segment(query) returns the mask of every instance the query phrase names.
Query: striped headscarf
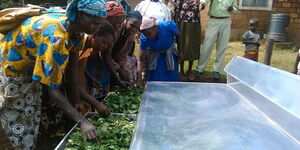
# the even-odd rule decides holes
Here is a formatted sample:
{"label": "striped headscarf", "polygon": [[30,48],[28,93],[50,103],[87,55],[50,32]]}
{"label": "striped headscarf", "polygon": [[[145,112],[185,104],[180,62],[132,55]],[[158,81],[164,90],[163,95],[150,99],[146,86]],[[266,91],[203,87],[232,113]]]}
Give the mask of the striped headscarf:
{"label": "striped headscarf", "polygon": [[107,17],[107,12],[105,2],[104,0],[72,0],[67,7],[66,11],[66,15],[70,21],[74,22],[76,19],[78,11],[82,11],[86,13],[94,16],[103,17]]}
{"label": "striped headscarf", "polygon": [[106,3],[107,13],[108,11],[108,16],[125,16],[125,12],[124,9],[121,4],[117,1],[107,1]]}

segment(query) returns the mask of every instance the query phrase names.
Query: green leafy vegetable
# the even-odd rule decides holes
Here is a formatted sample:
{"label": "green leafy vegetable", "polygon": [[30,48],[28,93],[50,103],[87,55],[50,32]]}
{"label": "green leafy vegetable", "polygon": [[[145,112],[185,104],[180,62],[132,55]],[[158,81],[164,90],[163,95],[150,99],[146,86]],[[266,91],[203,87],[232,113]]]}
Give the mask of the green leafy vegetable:
{"label": "green leafy vegetable", "polygon": [[85,140],[83,135],[79,128],[78,128],[76,132],[71,135],[66,147],[65,150],[127,150],[129,149],[130,143],[134,130],[136,121],[136,117],[111,115],[110,117],[105,119],[97,115],[90,118],[89,119],[97,128],[97,129],[100,134],[101,139],[99,143],[95,143],[91,142]]}
{"label": "green leafy vegetable", "polygon": [[104,103],[105,104],[108,106],[111,112],[119,113],[132,114],[137,114],[140,105],[143,92],[144,89],[142,88],[119,87],[115,87],[109,94],[105,100]]}

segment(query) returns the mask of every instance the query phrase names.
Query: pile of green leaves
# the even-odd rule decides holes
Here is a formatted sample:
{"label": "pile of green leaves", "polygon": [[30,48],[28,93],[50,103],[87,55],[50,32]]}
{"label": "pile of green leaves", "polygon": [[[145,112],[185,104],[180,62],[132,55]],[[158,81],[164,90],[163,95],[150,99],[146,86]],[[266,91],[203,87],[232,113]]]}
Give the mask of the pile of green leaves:
{"label": "pile of green leaves", "polygon": [[116,115],[112,115],[108,118],[101,118],[101,117],[97,115],[90,118],[88,119],[96,126],[101,138],[99,142],[100,143],[95,143],[84,140],[84,136],[80,130],[81,129],[77,129],[77,132],[73,133],[70,137],[66,146],[65,150],[128,150],[130,145],[131,140],[134,130],[136,121],[136,117],[126,116]]}
{"label": "pile of green leaves", "polygon": [[138,112],[142,97],[142,95],[144,90],[143,88],[139,88],[121,87],[114,87],[106,98],[104,102],[109,108],[111,112],[118,113],[133,114],[137,114]]}

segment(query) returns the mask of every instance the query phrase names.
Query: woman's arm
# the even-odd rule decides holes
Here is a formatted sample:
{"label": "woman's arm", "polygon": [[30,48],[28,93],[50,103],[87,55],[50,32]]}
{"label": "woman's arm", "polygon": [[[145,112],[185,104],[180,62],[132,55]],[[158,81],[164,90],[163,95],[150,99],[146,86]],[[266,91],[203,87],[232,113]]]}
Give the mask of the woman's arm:
{"label": "woman's arm", "polygon": [[99,102],[96,98],[92,96],[88,93],[87,94],[86,88],[85,88],[81,86],[80,89],[80,95],[81,99],[82,99],[90,104],[95,107],[98,112],[104,117],[108,117],[110,114],[108,107],[103,104],[104,103]]}
{"label": "woman's arm", "polygon": [[72,104],[75,106],[79,105],[81,103],[79,93],[79,75],[78,64],[79,54],[76,52],[70,52],[69,58],[69,62],[67,67],[65,71],[65,76],[64,81],[66,88],[66,92],[67,96],[71,103]]}
{"label": "woman's arm", "polygon": [[109,48],[103,52],[104,56],[104,61],[107,65],[109,70],[112,75],[112,77],[113,77],[123,86],[125,86],[125,83],[122,81],[115,68],[114,63],[112,56],[112,47]]}
{"label": "woman's arm", "polygon": [[[69,102],[58,89],[54,89],[49,87],[48,89],[49,95],[53,98],[55,102],[58,106],[61,109],[70,117],[75,121],[80,124],[82,132],[85,134],[86,138],[90,140],[97,139],[98,137],[98,133],[95,127],[91,123],[81,116],[79,112],[75,110]],[[68,65],[65,71],[65,82],[67,96],[72,104],[76,107],[75,108],[79,107],[81,102],[80,101],[80,95],[79,91],[80,87],[79,81],[78,60],[78,52],[70,52]]]}
{"label": "woman's arm", "polygon": [[82,117],[80,113],[74,109],[68,101],[60,91],[59,89],[52,88],[48,87],[48,92],[50,97],[52,97],[54,101],[60,109],[64,111],[67,115],[75,121],[80,124],[81,129],[83,133],[88,140],[98,140],[98,133],[95,127],[87,120],[83,117]]}

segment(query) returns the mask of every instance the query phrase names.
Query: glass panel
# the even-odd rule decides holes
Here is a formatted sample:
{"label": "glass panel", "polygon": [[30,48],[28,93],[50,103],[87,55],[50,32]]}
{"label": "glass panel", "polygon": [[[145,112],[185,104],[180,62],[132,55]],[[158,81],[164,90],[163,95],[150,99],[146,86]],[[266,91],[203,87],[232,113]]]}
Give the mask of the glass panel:
{"label": "glass panel", "polygon": [[268,1],[270,0],[256,0],[255,5],[255,6],[262,7],[267,7],[268,5]]}
{"label": "glass panel", "polygon": [[250,6],[255,7],[267,7],[268,5],[269,0],[242,0],[242,6],[249,6],[252,7]]}
{"label": "glass panel", "polygon": [[257,0],[242,0],[242,6],[255,6],[255,1]]}

